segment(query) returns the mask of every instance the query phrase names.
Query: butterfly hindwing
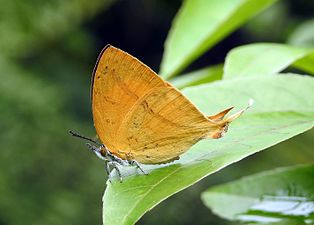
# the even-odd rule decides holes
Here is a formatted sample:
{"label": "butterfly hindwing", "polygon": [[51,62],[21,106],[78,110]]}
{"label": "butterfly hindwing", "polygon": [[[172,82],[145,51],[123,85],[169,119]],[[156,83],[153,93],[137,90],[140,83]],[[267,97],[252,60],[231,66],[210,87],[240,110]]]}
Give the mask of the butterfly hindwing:
{"label": "butterfly hindwing", "polygon": [[129,152],[132,157],[140,162],[152,164],[167,161],[180,155],[194,144],[208,132],[208,121],[195,107],[195,106],[173,87],[155,88],[149,93],[137,102],[136,107],[133,107],[124,122],[125,126],[121,126],[117,137],[121,140],[120,152],[128,154]]}

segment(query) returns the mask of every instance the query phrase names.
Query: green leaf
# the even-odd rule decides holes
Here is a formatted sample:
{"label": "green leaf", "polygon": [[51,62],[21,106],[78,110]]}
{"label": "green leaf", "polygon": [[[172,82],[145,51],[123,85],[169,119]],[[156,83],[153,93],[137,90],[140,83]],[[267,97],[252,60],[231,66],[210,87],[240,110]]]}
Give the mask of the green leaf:
{"label": "green leaf", "polygon": [[269,171],[246,177],[230,183],[213,187],[202,193],[202,199],[205,205],[211,209],[216,214],[223,218],[230,220],[239,220],[245,222],[266,222],[274,224],[308,224],[314,223],[314,197],[313,193],[314,183],[314,165],[307,165],[305,166],[297,166],[286,168],[282,168]]}
{"label": "green leaf", "polygon": [[306,47],[314,47],[314,20],[313,18],[310,20],[308,20],[302,23],[298,26],[290,36],[288,40],[288,43],[292,45],[294,45]]}
{"label": "green leaf", "polygon": [[169,78],[178,73],[198,57],[218,42],[253,16],[275,2],[277,0],[210,0],[185,0],[176,17],[165,43],[165,50],[161,65],[161,73],[164,78]]}
{"label": "green leaf", "polygon": [[251,97],[255,99],[256,104],[248,112],[231,124],[230,128],[225,137],[217,140],[209,139],[204,140],[195,145],[178,160],[172,163],[155,166],[144,165],[144,169],[149,172],[148,176],[143,175],[134,168],[123,168],[122,173],[124,177],[124,183],[118,183],[116,176],[113,183],[108,185],[103,197],[103,219],[105,225],[125,225],[134,224],[143,214],[168,197],[200,180],[200,179],[250,155],[290,138],[311,128],[314,123],[314,99],[309,97],[314,95],[314,79],[310,77],[305,77],[293,75],[285,76],[251,78],[226,80],[188,88],[184,90],[184,94],[188,97],[206,114],[213,114],[232,105],[242,108]]}
{"label": "green leaf", "polygon": [[182,75],[171,80],[169,82],[178,88],[181,89],[185,87],[191,86],[195,86],[200,84],[207,83],[217,80],[220,80],[222,77],[223,69],[222,71],[223,67],[222,65],[215,65],[217,66],[213,66],[205,68]]}
{"label": "green leaf", "polygon": [[306,72],[310,74],[314,75],[314,53],[311,54],[306,57],[302,58],[301,59],[296,61],[293,65],[293,66]]}
{"label": "green leaf", "polygon": [[[245,38],[249,37],[250,40],[285,40],[287,35],[287,31],[290,27],[290,23],[289,16],[290,18],[289,10],[285,1],[277,1],[276,3],[259,14],[255,17],[249,20],[240,30],[245,34]],[[282,26],[283,23],[286,26]]]}
{"label": "green leaf", "polygon": [[281,71],[291,65],[295,63],[298,68],[306,67],[309,72],[313,71],[314,67],[310,62],[314,62],[311,55],[314,53],[314,49],[310,49],[298,47],[290,46],[282,44],[268,43],[259,43],[257,44],[252,44],[238,47],[230,51],[227,56],[225,65],[224,69],[224,73],[223,77],[226,79],[250,76],[265,76],[272,75]]}

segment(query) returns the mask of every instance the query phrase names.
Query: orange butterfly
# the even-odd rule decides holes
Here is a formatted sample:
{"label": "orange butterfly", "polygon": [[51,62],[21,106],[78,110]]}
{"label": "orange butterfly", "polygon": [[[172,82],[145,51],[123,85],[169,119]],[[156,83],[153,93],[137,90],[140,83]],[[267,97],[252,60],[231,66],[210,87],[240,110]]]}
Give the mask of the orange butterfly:
{"label": "orange butterfly", "polygon": [[[200,140],[206,138],[220,138],[227,130],[228,124],[241,115],[246,109],[240,111],[225,119],[223,118],[233,107],[227,109],[213,116],[206,116],[197,109],[182,93],[169,83],[165,81],[147,66],[127,53],[108,44],[101,52],[95,67],[92,78],[91,91],[92,108],[95,128],[102,143],[97,147],[88,144],[89,148],[95,152],[98,156],[106,161],[106,169],[110,180],[110,166],[116,169],[122,182],[119,165],[135,165],[144,173],[139,164],[157,164],[170,162],[179,159],[179,156]],[[91,139],[82,136],[71,131],[72,135],[97,143]]]}

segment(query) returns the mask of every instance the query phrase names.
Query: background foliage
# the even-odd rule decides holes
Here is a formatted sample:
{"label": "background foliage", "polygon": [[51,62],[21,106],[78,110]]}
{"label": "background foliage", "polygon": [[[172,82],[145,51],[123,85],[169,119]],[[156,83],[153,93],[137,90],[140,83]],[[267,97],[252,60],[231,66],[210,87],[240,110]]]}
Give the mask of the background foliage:
{"label": "background foliage", "polygon": [[[67,133],[68,129],[74,129],[90,136],[95,136],[89,102],[89,83],[91,72],[98,54],[105,44],[110,43],[134,55],[158,72],[163,50],[163,45],[173,17],[181,5],[181,1],[118,1],[82,0],[60,1],[39,1],[1,0],[0,17],[0,104],[0,140],[1,144],[0,159],[0,225],[39,224],[101,224],[101,199],[106,179],[101,162],[87,151],[82,143],[69,137]],[[143,217],[138,224],[230,224],[209,212],[199,198],[199,194],[209,186],[236,179],[245,175],[281,166],[313,162],[314,155],[311,146],[314,133],[310,131],[293,139],[275,146],[273,150],[260,153],[229,167],[165,201]],[[314,7],[313,1],[295,1],[291,0],[278,2],[228,37],[186,69],[187,72],[207,66],[222,63],[228,51],[237,46],[255,42],[268,41],[294,44],[301,46],[314,46],[313,37],[309,31],[313,26],[311,18]],[[297,71],[288,67],[287,71]]]}

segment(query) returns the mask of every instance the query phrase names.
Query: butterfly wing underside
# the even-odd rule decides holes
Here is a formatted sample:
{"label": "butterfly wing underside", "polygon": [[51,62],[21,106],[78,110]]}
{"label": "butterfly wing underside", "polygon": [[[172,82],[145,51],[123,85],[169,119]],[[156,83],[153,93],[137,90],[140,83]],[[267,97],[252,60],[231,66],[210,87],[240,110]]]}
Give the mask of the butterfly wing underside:
{"label": "butterfly wing underside", "polygon": [[112,153],[123,159],[128,158],[133,159],[145,164],[153,164],[166,162],[176,158],[208,133],[209,125],[208,119],[187,99],[177,90],[172,86],[163,80],[148,67],[135,58],[123,51],[111,46],[106,46],[99,57],[98,62],[95,68],[92,80],[92,108],[95,128],[100,139],[109,149]]}
{"label": "butterfly wing underside", "polygon": [[155,88],[138,102],[125,120],[125,126],[122,126],[119,132],[118,138],[125,141],[121,149],[122,153],[130,154],[135,159],[143,163],[156,163],[165,162],[177,158],[207,133],[208,129],[208,122],[200,112],[185,98],[173,87],[164,87],[162,88]]}

